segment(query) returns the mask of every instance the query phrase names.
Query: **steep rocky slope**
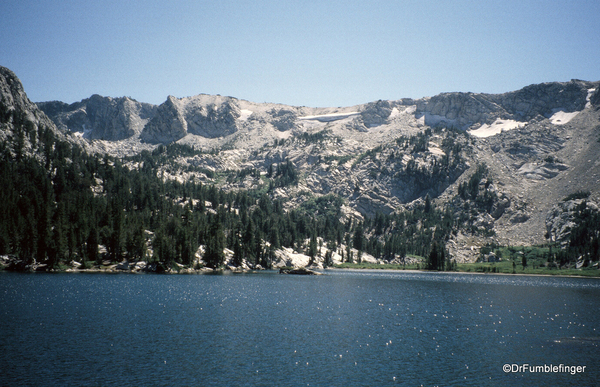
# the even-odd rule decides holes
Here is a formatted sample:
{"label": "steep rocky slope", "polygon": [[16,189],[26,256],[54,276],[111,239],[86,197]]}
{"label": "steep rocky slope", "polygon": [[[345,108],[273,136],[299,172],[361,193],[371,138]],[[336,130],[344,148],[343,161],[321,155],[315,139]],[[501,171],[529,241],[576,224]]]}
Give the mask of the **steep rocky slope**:
{"label": "steep rocky slope", "polygon": [[92,141],[97,139],[115,141],[126,139],[140,134],[149,119],[155,115],[157,108],[151,104],[141,103],[126,97],[118,98],[105,97],[94,95],[89,98],[69,105],[65,103],[57,101],[39,103],[38,107],[51,118],[59,129],[74,132]]}
{"label": "steep rocky slope", "polygon": [[53,122],[33,103],[28,99],[19,79],[12,71],[4,67],[0,66],[0,142],[15,143],[12,151],[24,155],[29,155],[36,154],[36,150],[40,147],[46,131],[51,132],[55,135],[64,138],[64,134],[57,130]]}
{"label": "steep rocky slope", "polygon": [[581,111],[585,106],[589,90],[595,88],[595,83],[576,80],[569,82],[559,82],[531,85],[517,91],[500,94],[448,93],[441,94],[430,98],[417,101],[417,113],[423,115],[426,124],[433,125],[444,122],[466,129],[476,124],[490,124],[498,119],[511,120],[526,122],[534,119],[547,118],[559,111],[568,112]]}

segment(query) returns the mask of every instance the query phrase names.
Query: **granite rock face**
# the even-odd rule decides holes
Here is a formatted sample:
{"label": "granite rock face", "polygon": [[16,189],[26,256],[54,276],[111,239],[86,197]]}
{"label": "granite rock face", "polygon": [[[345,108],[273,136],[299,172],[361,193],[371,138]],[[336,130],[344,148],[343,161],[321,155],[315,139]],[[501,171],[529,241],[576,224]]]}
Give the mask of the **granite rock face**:
{"label": "granite rock face", "polygon": [[596,87],[595,91],[591,94],[590,99],[590,104],[593,106],[597,108],[600,107],[600,87]]}
{"label": "granite rock face", "polygon": [[560,243],[564,248],[568,243],[572,228],[576,226],[576,215],[583,202],[585,202],[585,207],[591,211],[595,212],[599,211],[598,205],[595,202],[579,199],[560,202],[556,205],[548,213],[545,221],[547,234],[549,240]]}
{"label": "granite rock face", "polygon": [[495,118],[500,116],[504,113],[504,109],[484,94],[464,93],[444,93],[428,99],[417,100],[417,113],[420,117],[424,117],[424,124],[434,126],[441,123],[447,126],[453,126],[463,129],[467,128],[475,123],[483,123],[492,122]]}
{"label": "granite rock face", "polygon": [[[281,132],[297,129],[300,116],[330,114],[336,109],[314,109],[275,105],[271,108],[262,107],[246,116],[243,111],[245,105],[257,105],[231,97],[202,95],[180,98],[170,96],[159,106],[142,103],[125,97],[119,98],[102,97],[97,95],[70,105],[57,101],[37,103],[39,107],[53,120],[59,129],[82,133],[84,138],[117,141],[140,135],[142,141],[153,144],[160,143],[166,144],[177,141],[190,134],[209,139],[223,138],[235,134],[250,122],[260,126],[270,125]],[[561,110],[567,113],[581,111],[588,104],[600,107],[600,90],[594,82],[574,80],[568,82],[555,82],[531,85],[519,90],[501,94],[465,93],[460,92],[444,93],[432,97],[415,100],[405,99],[393,101],[381,100],[353,107],[360,113],[344,124],[348,128],[361,132],[390,123],[394,111],[411,109],[412,115],[424,125],[434,127],[439,125],[458,128],[465,130],[483,124],[490,124],[499,119],[525,123],[532,120],[542,120]],[[328,122],[335,121],[338,117],[326,117]]]}
{"label": "granite rock face", "polygon": [[362,119],[366,127],[373,127],[381,125],[385,123],[389,117],[393,109],[392,103],[390,101],[380,100],[375,102],[369,103],[365,105],[361,113]]}
{"label": "granite rock face", "polygon": [[155,115],[145,126],[140,136],[140,140],[151,143],[170,143],[178,140],[185,136],[187,132],[187,124],[185,120],[184,114],[178,103],[177,99],[173,96],[169,96],[166,101],[158,107]]}
{"label": "granite rock face", "polygon": [[210,96],[198,96],[181,100],[185,107],[185,116],[188,126],[188,132],[197,135],[207,138],[212,138],[223,137],[235,133],[238,129],[236,121],[241,115],[241,111],[234,98],[222,97],[218,96],[214,97]]}
{"label": "granite rock face", "polygon": [[292,109],[278,109],[274,108],[267,113],[272,117],[271,124],[278,130],[282,132],[287,131],[295,127],[295,123],[298,116],[296,112]]}
{"label": "granite rock face", "polygon": [[594,87],[594,83],[575,80],[568,82],[556,82],[531,85],[516,91],[500,94],[452,93],[445,93],[429,98],[417,100],[417,114],[425,118],[425,124],[432,126],[442,123],[446,125],[466,129],[477,123],[491,123],[498,118],[509,119],[522,122],[538,118],[549,117],[558,110],[573,112],[582,110],[585,106],[589,90]]}
{"label": "granite rock face", "polygon": [[81,133],[84,138],[92,140],[98,139],[102,140],[115,141],[126,139],[140,134],[144,126],[157,110],[154,105],[139,102],[127,97],[115,98],[93,95],[89,98],[72,104],[55,101],[38,103],[38,107],[48,115],[55,123],[59,129]]}
{"label": "granite rock face", "polygon": [[548,117],[557,109],[561,109],[568,112],[580,111],[585,107],[588,89],[592,87],[591,83],[581,81],[573,80],[569,82],[556,82],[531,85],[517,91],[496,95],[494,98],[507,112],[513,115],[513,119],[521,121],[534,119],[539,116]]}
{"label": "granite rock face", "polygon": [[44,135],[44,131],[49,130],[55,135],[60,136],[60,135],[52,121],[29,100],[20,81],[12,71],[4,67],[0,66],[0,142],[3,141],[18,143],[15,152],[22,154],[31,154],[39,143],[40,138]]}
{"label": "granite rock face", "polygon": [[235,133],[238,129],[236,120],[241,116],[241,111],[234,98],[217,96],[199,95],[198,96],[179,99],[172,96],[168,97],[167,101],[158,107],[156,114],[144,128],[141,135],[141,139],[146,142],[167,144],[179,140],[189,133],[206,138],[214,138],[223,137]]}

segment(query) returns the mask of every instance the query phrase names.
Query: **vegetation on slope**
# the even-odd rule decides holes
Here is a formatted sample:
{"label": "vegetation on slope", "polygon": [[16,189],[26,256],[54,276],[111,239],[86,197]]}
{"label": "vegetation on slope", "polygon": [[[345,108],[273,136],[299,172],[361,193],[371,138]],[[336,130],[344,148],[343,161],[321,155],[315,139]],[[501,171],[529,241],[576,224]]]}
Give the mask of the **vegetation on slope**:
{"label": "vegetation on slope", "polygon": [[[482,233],[473,223],[477,214],[490,212],[497,198],[488,188],[491,181],[485,166],[481,165],[469,179],[461,184],[452,206],[437,208],[429,196],[412,208],[386,215],[379,212],[362,220],[343,217],[341,209],[345,200],[334,194],[310,198],[294,210],[285,210],[283,200],[272,198],[273,188],[297,185],[300,175],[289,159],[263,173],[252,169],[237,172],[239,179],[252,175],[269,183],[264,189],[227,192],[195,181],[175,181],[162,178],[160,170],[179,156],[193,157],[199,153],[193,147],[178,145],[160,146],[152,152],[146,151],[122,161],[108,156],[100,157],[87,154],[77,146],[56,138],[48,128],[34,134],[24,132],[0,143],[0,181],[3,187],[0,193],[0,255],[14,255],[25,267],[36,261],[54,269],[67,262],[80,261],[85,266],[93,263],[147,260],[169,267],[175,264],[190,266],[194,264],[199,246],[204,246],[203,260],[210,267],[223,265],[225,247],[231,250],[238,265],[245,261],[270,268],[276,248],[287,247],[314,257],[317,253],[317,240],[326,245],[329,256],[335,251],[348,263],[361,263],[361,253],[367,253],[378,259],[405,267],[407,257],[415,256],[426,257],[421,267],[433,270],[455,270],[445,246],[452,234],[458,231]],[[555,248],[552,262],[565,267],[582,257],[585,262],[598,261],[599,214],[587,208],[584,201],[577,212],[577,224],[572,231],[569,246],[564,249]],[[428,167],[407,164],[402,173],[415,173],[435,179],[461,164],[460,144],[451,134],[442,141],[444,155]],[[428,131],[421,135],[399,139],[392,147],[379,147],[358,157],[355,164],[367,159],[379,161],[382,154],[394,162],[400,152],[417,153],[427,149],[432,132]],[[24,136],[34,138],[35,153],[29,155],[23,151]],[[320,142],[326,137],[319,135],[300,139],[305,142]],[[202,169],[202,173],[214,176],[214,171]]]}

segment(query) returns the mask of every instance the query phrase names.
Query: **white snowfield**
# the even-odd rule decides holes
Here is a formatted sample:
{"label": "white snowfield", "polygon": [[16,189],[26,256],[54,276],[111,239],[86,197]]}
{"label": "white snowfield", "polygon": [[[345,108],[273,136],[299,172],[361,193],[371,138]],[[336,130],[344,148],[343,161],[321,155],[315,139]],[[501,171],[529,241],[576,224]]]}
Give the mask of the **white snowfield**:
{"label": "white snowfield", "polygon": [[245,121],[253,114],[253,111],[246,109],[241,109],[241,114],[239,118],[240,120]]}
{"label": "white snowfield", "polygon": [[352,111],[354,112],[337,113],[318,115],[298,117],[298,120],[314,120],[322,122],[329,122],[344,119],[353,116],[360,115],[360,112]]}
{"label": "white snowfield", "polygon": [[400,117],[403,115],[414,114],[416,111],[417,106],[415,105],[411,105],[402,110],[399,110],[398,107],[394,107],[391,112],[389,116],[389,119],[394,119],[392,118]]}
{"label": "white snowfield", "polygon": [[591,97],[596,90],[595,88],[591,88],[593,89],[588,89],[588,93],[586,99],[586,103],[585,108],[590,108],[591,106]]}
{"label": "white snowfield", "polygon": [[553,114],[549,119],[553,125],[563,125],[567,123],[580,113],[579,111],[571,112],[565,112],[564,110],[560,109],[554,109]]}
{"label": "white snowfield", "polygon": [[489,125],[484,123],[479,129],[467,131],[472,135],[482,138],[489,137],[501,133],[501,132],[523,127],[526,123],[508,119],[506,120],[502,120],[498,118],[495,122]]}

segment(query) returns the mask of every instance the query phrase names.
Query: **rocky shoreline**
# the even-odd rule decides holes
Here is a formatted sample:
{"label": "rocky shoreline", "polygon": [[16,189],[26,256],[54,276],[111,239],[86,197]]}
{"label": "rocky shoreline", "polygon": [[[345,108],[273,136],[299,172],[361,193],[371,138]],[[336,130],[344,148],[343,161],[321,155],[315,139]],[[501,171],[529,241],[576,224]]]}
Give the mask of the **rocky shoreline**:
{"label": "rocky shoreline", "polygon": [[63,265],[57,268],[52,268],[46,264],[35,262],[29,263],[22,261],[15,257],[11,256],[0,256],[0,271],[24,272],[73,273],[145,273],[168,274],[203,274],[217,272],[247,272],[265,270],[260,266],[252,268],[246,266],[242,267],[235,267],[227,265],[219,269],[214,269],[199,265],[194,268],[175,263],[171,268],[163,263],[150,263],[143,261],[134,262],[124,261],[117,263],[105,261],[100,264],[94,264],[84,265],[75,261],[70,262],[68,266]]}
{"label": "rocky shoreline", "polygon": [[[38,272],[43,273],[138,273],[171,274],[192,274],[231,273],[243,273],[258,272],[268,270],[259,265],[252,266],[245,264],[240,267],[233,266],[227,264],[220,268],[215,269],[200,265],[196,265],[196,267],[189,267],[176,263],[171,266],[158,262],[149,263],[144,261],[131,262],[125,261],[118,263],[103,260],[102,264],[93,264],[84,265],[76,261],[72,261],[66,266],[62,265],[57,268],[52,268],[46,264],[39,263],[35,261],[31,263],[24,262],[13,256],[0,256],[0,271],[32,273]],[[287,267],[275,267],[271,270],[279,270],[279,274],[304,275],[318,275],[323,274],[304,267]]]}
{"label": "rocky shoreline", "polygon": [[[106,261],[99,265],[82,268],[80,263],[74,261],[67,267],[63,266],[59,268],[49,268],[48,265],[35,262],[28,264],[10,256],[0,256],[0,271],[28,273],[93,273],[116,274],[120,273],[129,274],[199,274],[254,273],[269,270],[260,266],[254,267],[236,267],[229,265],[216,269],[205,267],[192,268],[179,264],[175,264],[170,268],[161,263],[131,262],[111,263]],[[539,276],[581,278],[600,278],[600,273],[596,275],[585,275],[554,273],[541,274],[537,273],[515,273],[463,271],[446,271],[442,272],[434,271],[408,269],[404,270],[385,267],[383,264],[379,269],[366,268],[351,268],[329,267],[324,270],[365,271],[381,272],[386,271],[409,273],[422,273],[437,274],[441,273],[456,274],[491,275],[526,276]],[[295,275],[323,275],[324,273],[315,269],[324,269],[319,267],[288,267],[274,268],[270,271],[276,271],[280,274]]]}

